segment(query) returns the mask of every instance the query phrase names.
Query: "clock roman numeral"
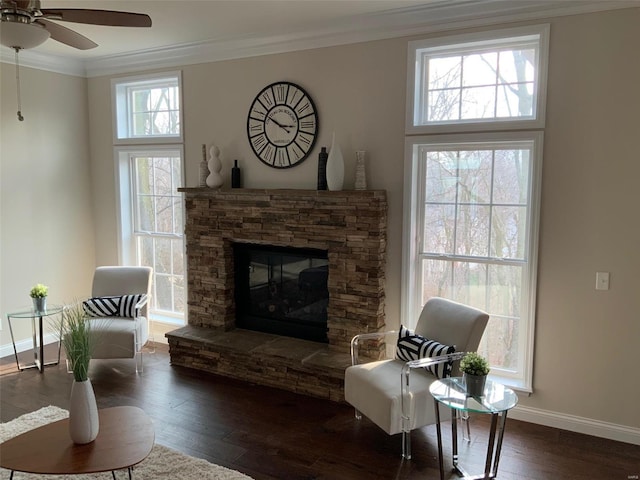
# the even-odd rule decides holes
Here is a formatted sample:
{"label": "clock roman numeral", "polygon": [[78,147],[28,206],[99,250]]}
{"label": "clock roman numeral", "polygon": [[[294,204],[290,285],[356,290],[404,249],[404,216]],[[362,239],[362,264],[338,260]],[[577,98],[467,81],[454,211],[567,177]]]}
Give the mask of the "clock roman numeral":
{"label": "clock roman numeral", "polygon": [[315,131],[316,126],[315,119],[316,118],[310,118],[312,119],[301,120],[299,124],[300,128],[303,130],[311,131],[311,132]]}
{"label": "clock roman numeral", "polygon": [[275,147],[271,144],[269,143],[260,154],[261,158],[268,163],[272,164],[273,165],[275,161]]}
{"label": "clock roman numeral", "polygon": [[270,109],[274,104],[274,100],[272,95],[270,91],[268,91],[270,90],[266,91],[260,95],[260,102],[264,105],[266,109]]}
{"label": "clock roman numeral", "polygon": [[296,137],[296,143],[306,145],[304,146],[309,146],[311,143],[312,138],[311,140],[304,132],[299,132],[297,136]]}
{"label": "clock roman numeral", "polygon": [[261,133],[252,137],[251,138],[251,143],[254,149],[257,153],[260,153],[264,147],[268,144],[268,141],[264,133]]}
{"label": "clock roman numeral", "polygon": [[279,84],[274,87],[273,86],[273,91],[276,103],[279,104],[285,103],[287,98],[287,92],[288,86],[285,84]]}
{"label": "clock roman numeral", "polygon": [[306,112],[311,113],[312,111],[312,107],[309,101],[305,100],[304,102],[300,102],[299,105],[297,105],[295,110],[299,117],[303,116]]}
{"label": "clock roman numeral", "polygon": [[298,146],[295,142],[286,147],[287,148],[288,158],[294,160],[293,164],[294,163],[298,161],[304,156],[304,152],[300,149],[299,144]]}
{"label": "clock roman numeral", "polygon": [[277,152],[275,160],[274,165],[281,167],[283,167],[291,164],[291,163],[288,157],[288,153],[286,148],[282,147],[281,147],[277,149]]}

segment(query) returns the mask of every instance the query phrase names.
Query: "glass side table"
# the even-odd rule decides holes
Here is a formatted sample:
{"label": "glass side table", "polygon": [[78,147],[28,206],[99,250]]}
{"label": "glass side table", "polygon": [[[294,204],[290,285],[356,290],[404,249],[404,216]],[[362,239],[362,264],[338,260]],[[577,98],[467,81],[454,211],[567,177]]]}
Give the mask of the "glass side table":
{"label": "glass side table", "polygon": [[[48,305],[45,311],[35,311],[33,308],[29,309],[24,309],[20,311],[7,314],[11,337],[17,366],[20,371],[30,368],[37,368],[42,374],[44,371],[44,367],[48,365],[57,365],[60,360],[61,343],[60,341],[61,331],[58,337],[58,353],[56,361],[44,362],[44,336],[43,319],[47,317],[53,317],[60,314],[64,311],[65,306]],[[33,350],[34,360],[33,364],[20,365],[18,357],[12,326],[12,319],[15,321],[21,319],[31,319],[32,331]],[[38,318],[39,328],[36,330],[36,320]],[[38,332],[39,334],[39,343],[38,340]]]}
{"label": "glass side table", "polygon": [[[439,405],[443,404],[451,409],[453,468],[455,472],[467,479],[496,479],[500,454],[508,410],[516,406],[518,399],[517,395],[510,389],[499,383],[487,379],[485,386],[484,393],[481,397],[474,397],[467,394],[463,377],[452,377],[434,381],[430,387],[430,393],[434,397],[436,418],[440,475],[441,480],[445,478],[443,461],[442,440]],[[471,476],[458,464],[457,421],[458,412],[472,412],[492,415],[484,474]],[[496,430],[499,425],[499,431],[496,439]]]}

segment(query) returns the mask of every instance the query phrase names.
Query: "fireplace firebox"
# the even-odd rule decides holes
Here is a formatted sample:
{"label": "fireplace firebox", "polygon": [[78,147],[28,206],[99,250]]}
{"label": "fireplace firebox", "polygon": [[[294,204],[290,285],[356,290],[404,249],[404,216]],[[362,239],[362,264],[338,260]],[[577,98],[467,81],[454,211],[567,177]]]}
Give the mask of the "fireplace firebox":
{"label": "fireplace firebox", "polygon": [[317,249],[286,247],[240,243],[233,245],[234,254],[236,326],[246,329],[259,331],[320,342],[328,342],[327,333],[327,309],[329,298],[327,283],[329,269],[327,251]]}

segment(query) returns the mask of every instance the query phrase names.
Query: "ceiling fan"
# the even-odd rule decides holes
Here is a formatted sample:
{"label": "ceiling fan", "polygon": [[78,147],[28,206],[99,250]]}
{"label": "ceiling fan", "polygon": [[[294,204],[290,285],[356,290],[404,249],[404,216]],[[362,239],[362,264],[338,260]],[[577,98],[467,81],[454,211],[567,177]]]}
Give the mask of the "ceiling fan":
{"label": "ceiling fan", "polygon": [[1,13],[0,36],[0,43],[17,50],[33,48],[41,44],[49,38],[78,49],[85,50],[97,47],[97,43],[74,31],[55,22],[59,21],[109,26],[138,27],[150,27],[152,23],[151,18],[145,14],[104,10],[65,8],[52,8],[42,9],[40,0],[1,0],[0,5]]}
{"label": "ceiling fan", "polygon": [[50,38],[72,47],[83,50],[87,50],[98,46],[95,42],[76,32],[55,22],[59,21],[109,26],[138,27],[151,27],[152,23],[151,18],[145,14],[104,10],[88,9],[62,8],[42,9],[40,0],[0,0],[1,21],[0,26],[0,44],[15,49],[17,98],[18,102],[18,108],[17,115],[20,122],[24,120],[21,111],[21,104],[18,54],[20,50],[37,47]]}

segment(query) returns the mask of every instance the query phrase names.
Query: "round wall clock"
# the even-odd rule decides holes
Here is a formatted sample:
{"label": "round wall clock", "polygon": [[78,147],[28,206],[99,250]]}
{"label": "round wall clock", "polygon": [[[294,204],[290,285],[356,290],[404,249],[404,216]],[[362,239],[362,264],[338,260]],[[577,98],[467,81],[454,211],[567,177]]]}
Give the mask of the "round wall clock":
{"label": "round wall clock", "polygon": [[254,152],[261,161],[271,167],[278,168],[290,168],[300,163],[307,158],[312,150],[316,140],[318,129],[318,115],[312,99],[304,89],[294,83],[282,81],[271,84],[264,88],[256,97],[250,107],[247,122],[247,131],[249,142]]}

